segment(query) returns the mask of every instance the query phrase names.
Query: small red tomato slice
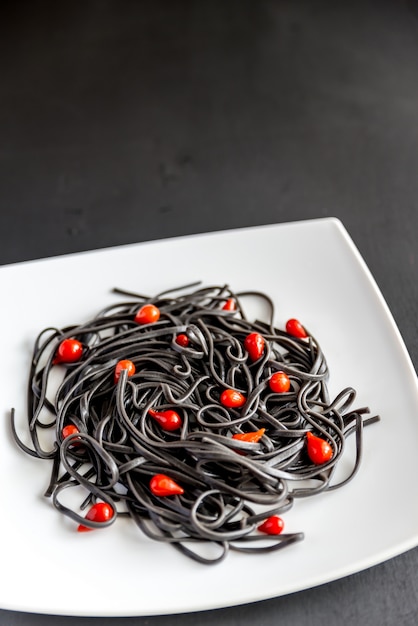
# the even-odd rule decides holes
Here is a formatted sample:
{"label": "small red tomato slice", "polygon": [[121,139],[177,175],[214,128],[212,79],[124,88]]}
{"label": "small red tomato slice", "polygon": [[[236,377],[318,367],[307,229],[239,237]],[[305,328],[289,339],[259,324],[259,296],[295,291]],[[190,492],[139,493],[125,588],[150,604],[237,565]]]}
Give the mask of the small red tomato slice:
{"label": "small red tomato slice", "polygon": [[162,411],[156,411],[152,409],[149,409],[149,413],[155,420],[160,426],[163,430],[170,431],[174,431],[180,429],[182,426],[182,418],[175,410],[169,409]]}
{"label": "small red tomato slice", "polygon": [[228,298],[222,307],[223,310],[230,311],[235,311],[236,309],[236,303],[234,299],[232,298]]}
{"label": "small red tomato slice", "polygon": [[270,535],[277,535],[281,533],[284,528],[284,524],[283,520],[278,516],[274,515],[267,518],[258,528],[259,531]]}
{"label": "small red tomato slice", "polygon": [[151,478],[150,483],[150,489],[154,495],[162,497],[176,495],[180,495],[184,493],[184,489],[168,476],[164,474],[156,474]]}
{"label": "small red tomato slice", "polygon": [[114,382],[117,383],[120,377],[122,369],[123,370],[127,370],[128,372],[128,377],[130,377],[134,374],[136,370],[135,366],[133,362],[127,359],[123,359],[125,360],[121,360],[116,364],[114,374]]}
{"label": "small red tomato slice", "polygon": [[64,439],[69,436],[80,432],[78,428],[74,425],[73,424],[69,424],[65,426],[64,426],[62,430],[62,435],[63,439]]}
{"label": "small red tomato slice", "polygon": [[276,393],[284,393],[290,390],[290,380],[286,373],[282,371],[278,371],[271,376],[269,380],[269,386],[271,390]]}
{"label": "small red tomato slice", "polygon": [[292,318],[287,321],[286,325],[286,329],[287,333],[297,338],[304,338],[308,337],[308,335],[306,331],[300,322],[296,319]]}
{"label": "small red tomato slice", "polygon": [[159,308],[152,304],[144,304],[138,311],[135,316],[134,321],[139,324],[145,324],[154,323],[158,321],[160,317],[160,312]]}
{"label": "small red tomato slice", "polygon": [[238,408],[244,405],[246,401],[246,397],[238,391],[231,389],[227,389],[222,392],[220,397],[220,401],[222,405],[228,408]]}
{"label": "small red tomato slice", "polygon": [[65,363],[73,363],[78,361],[82,358],[83,348],[81,342],[75,339],[66,338],[59,345],[53,362],[54,364]]}
{"label": "small red tomato slice", "polygon": [[[74,434],[78,434],[80,432],[78,428],[74,425],[73,424],[69,424],[65,426],[64,426],[61,432],[61,433],[63,440],[70,436]],[[81,444],[80,437],[78,437],[73,440],[72,439],[71,446],[78,448]]]}
{"label": "small red tomato slice", "polygon": [[253,443],[257,443],[265,433],[265,428],[262,428],[257,431],[255,431],[244,433],[238,433],[233,435],[232,438],[235,439],[247,442]]}
{"label": "small red tomato slice", "polygon": [[182,333],[181,333],[176,336],[175,342],[179,345],[183,347],[187,347],[189,344],[189,338],[186,334]]}
{"label": "small red tomato slice", "polygon": [[255,332],[248,334],[244,341],[244,346],[248,353],[251,361],[255,361],[259,359],[262,355],[264,351],[265,345],[265,341],[262,335]]}
{"label": "small red tomato slice", "polygon": [[[113,517],[114,513],[113,508],[109,504],[102,502],[98,502],[92,506],[86,514],[85,519],[92,521],[99,522],[104,522],[109,520]],[[90,531],[95,529],[80,524],[77,529],[79,532],[83,532]]]}
{"label": "small red tomato slice", "polygon": [[309,431],[306,433],[307,443],[307,452],[310,459],[315,465],[320,465],[328,461],[332,458],[333,454],[333,450],[330,444],[326,440],[319,437]]}

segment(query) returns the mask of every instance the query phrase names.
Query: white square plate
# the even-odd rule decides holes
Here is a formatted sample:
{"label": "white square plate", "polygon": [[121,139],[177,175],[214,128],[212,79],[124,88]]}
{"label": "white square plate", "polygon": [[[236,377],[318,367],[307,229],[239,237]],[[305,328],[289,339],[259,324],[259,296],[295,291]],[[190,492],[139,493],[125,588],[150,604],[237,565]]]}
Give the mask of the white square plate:
{"label": "white square plate", "polygon": [[[418,500],[415,495],[418,466],[418,388],[414,369],[390,312],[366,266],[339,220],[327,219],[235,230],[120,247],[7,266],[0,268],[1,310],[1,406],[3,417],[1,439],[2,510],[0,532],[3,577],[0,589],[1,608],[42,613],[94,616],[119,616],[165,614],[210,609],[270,598],[321,584],[377,564],[418,544]],[[26,383],[33,340],[40,330],[50,325],[62,326],[83,321],[120,297],[109,292],[114,286],[150,294],[197,280],[205,284],[228,284],[235,290],[259,289],[268,293],[277,304],[276,325],[282,325],[290,317],[298,317],[320,342],[329,364],[331,396],[349,385],[358,391],[356,406],[369,406],[382,420],[364,430],[364,459],[355,480],[339,490],[297,502],[286,516],[286,530],[305,532],[305,540],[276,553],[255,556],[232,553],[220,565],[206,566],[195,563],[168,546],[147,540],[130,520],[122,519],[105,532],[77,534],[71,521],[63,519],[43,495],[49,476],[49,464],[26,455],[15,446],[10,433],[10,408],[15,406],[20,432],[25,422]]]}

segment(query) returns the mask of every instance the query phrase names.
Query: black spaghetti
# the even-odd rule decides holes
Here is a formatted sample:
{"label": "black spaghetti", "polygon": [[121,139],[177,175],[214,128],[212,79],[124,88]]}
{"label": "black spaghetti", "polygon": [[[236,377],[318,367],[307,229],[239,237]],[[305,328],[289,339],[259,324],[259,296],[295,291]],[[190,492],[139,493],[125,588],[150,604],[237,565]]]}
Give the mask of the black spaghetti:
{"label": "black spaghetti", "polygon": [[[40,333],[34,346],[28,389],[28,426],[32,445],[26,445],[17,433],[12,409],[12,429],[16,442],[27,454],[50,461],[52,469],[46,494],[58,510],[76,522],[80,531],[108,527],[120,516],[129,516],[149,538],[169,543],[188,556],[206,564],[220,562],[230,550],[245,552],[264,552],[280,549],[304,538],[302,532],[284,533],[281,515],[293,505],[295,499],[333,490],[349,481],[358,470],[362,456],[362,427],[379,419],[369,416],[368,408],[352,409],[356,394],[352,388],[346,388],[333,400],[328,396],[328,366],[317,340],[296,320],[289,320],[284,331],[274,327],[274,305],[267,295],[257,292],[233,293],[228,286],[197,288],[195,283],[151,298],[114,289],[129,300],[110,306],[85,323],[61,329],[49,327]],[[356,451],[350,474],[337,482],[334,474],[349,434],[356,438]],[[261,298],[269,310],[268,321],[249,321],[243,309],[246,298]],[[83,494],[77,510],[63,503],[63,492],[76,486]],[[214,555],[201,554],[198,543],[203,541],[215,547]],[[44,433],[53,432],[52,443],[46,446]],[[61,377],[52,393],[51,380]]]}

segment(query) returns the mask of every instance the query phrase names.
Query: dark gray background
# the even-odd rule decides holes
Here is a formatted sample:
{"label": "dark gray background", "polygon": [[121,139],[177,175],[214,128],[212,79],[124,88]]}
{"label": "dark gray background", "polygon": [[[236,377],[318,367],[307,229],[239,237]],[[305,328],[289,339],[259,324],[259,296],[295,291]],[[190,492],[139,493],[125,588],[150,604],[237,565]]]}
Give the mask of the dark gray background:
{"label": "dark gray background", "polygon": [[[82,2],[3,2],[0,15],[0,264],[176,235],[334,215],[343,221],[374,275],[394,315],[414,363],[418,365],[417,311],[418,293],[416,241],[418,232],[418,1],[357,0],[339,2],[298,0],[128,1],[99,0]],[[10,626],[123,624],[135,626],[215,625],[281,625],[315,626],[320,624],[375,625],[416,625],[418,621],[418,553],[418,548],[369,570],[312,590],[256,604],[198,614],[147,618],[101,619],[28,615],[0,610],[0,623]],[[396,515],[396,500],[388,506],[388,515]]]}

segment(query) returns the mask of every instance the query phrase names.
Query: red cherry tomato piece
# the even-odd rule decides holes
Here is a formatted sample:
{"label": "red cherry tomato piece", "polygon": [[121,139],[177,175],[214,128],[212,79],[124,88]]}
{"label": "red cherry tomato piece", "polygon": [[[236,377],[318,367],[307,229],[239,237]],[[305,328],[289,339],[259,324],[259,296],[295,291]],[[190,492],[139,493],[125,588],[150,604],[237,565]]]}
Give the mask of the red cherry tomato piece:
{"label": "red cherry tomato piece", "polygon": [[[71,435],[76,434],[80,432],[78,428],[74,425],[73,424],[69,424],[65,426],[64,426],[61,432],[63,440],[64,439],[65,439]],[[71,443],[72,446],[77,447],[81,445],[80,437],[74,439]]]}
{"label": "red cherry tomato piece", "polygon": [[235,311],[236,309],[236,303],[234,299],[233,298],[229,298],[222,307],[223,310],[230,311]]}
{"label": "red cherry tomato piece", "polygon": [[308,455],[311,461],[315,464],[319,465],[324,463],[328,461],[332,458],[333,454],[333,450],[330,444],[325,440],[315,435],[311,432],[309,430],[306,434],[307,442],[307,449]]}
{"label": "red cherry tomato piece", "polygon": [[[108,504],[103,502],[99,502],[94,504],[86,514],[85,519],[92,521],[99,522],[104,522],[109,520],[113,517],[114,513],[113,508]],[[79,532],[84,532],[94,530],[94,529],[81,524],[77,527]]]}
{"label": "red cherry tomato piece", "polygon": [[244,341],[244,346],[248,353],[251,361],[255,361],[259,359],[262,355],[264,351],[265,345],[265,341],[262,335],[258,333],[254,332],[249,334]]}
{"label": "red cherry tomato piece", "polygon": [[304,338],[308,337],[308,335],[306,331],[300,322],[296,319],[292,318],[287,321],[286,325],[286,329],[287,333],[295,337],[300,338]]}
{"label": "red cherry tomato piece", "polygon": [[281,533],[284,528],[284,523],[281,517],[274,515],[267,518],[258,528],[259,531],[270,535],[277,535]]}
{"label": "red cherry tomato piece", "polygon": [[153,494],[157,496],[165,496],[180,495],[184,493],[184,489],[168,476],[163,474],[157,474],[152,477],[150,481],[150,488]]}
{"label": "red cherry tomato piece", "polygon": [[182,419],[176,411],[169,409],[162,411],[156,411],[152,409],[149,409],[149,413],[155,420],[160,426],[163,430],[170,431],[174,431],[180,429],[182,426]]}
{"label": "red cherry tomato piece", "polygon": [[78,428],[74,425],[73,424],[69,424],[65,426],[64,426],[62,430],[62,435],[63,439],[64,439],[69,436],[80,432]]}
{"label": "red cherry tomato piece", "polygon": [[244,433],[238,433],[233,435],[232,438],[235,439],[252,443],[257,443],[265,433],[265,428],[262,428],[257,431],[255,431]]}
{"label": "red cherry tomato piece", "polygon": [[175,342],[179,345],[183,347],[187,347],[189,344],[189,338],[186,334],[182,333],[181,333],[176,336]]}
{"label": "red cherry tomato piece", "polygon": [[135,366],[133,362],[127,359],[123,359],[125,360],[121,360],[116,364],[114,374],[114,381],[116,384],[120,377],[122,369],[123,370],[127,370],[128,372],[128,377],[130,377],[134,374],[136,370]]}
{"label": "red cherry tomato piece", "polygon": [[79,361],[82,357],[83,349],[81,342],[75,339],[71,339],[67,338],[62,341],[59,345],[53,362],[54,364],[65,363],[71,363]]}
{"label": "red cherry tomato piece", "polygon": [[222,405],[228,408],[238,408],[244,405],[246,401],[246,397],[238,391],[231,389],[227,389],[222,392],[220,397],[220,401]]}
{"label": "red cherry tomato piece", "polygon": [[290,380],[286,373],[282,371],[278,371],[271,376],[269,380],[269,386],[271,390],[276,393],[284,393],[290,390]]}
{"label": "red cherry tomato piece", "polygon": [[138,311],[135,316],[134,321],[139,324],[145,324],[154,323],[158,321],[160,317],[160,312],[159,308],[152,304],[144,304]]}

